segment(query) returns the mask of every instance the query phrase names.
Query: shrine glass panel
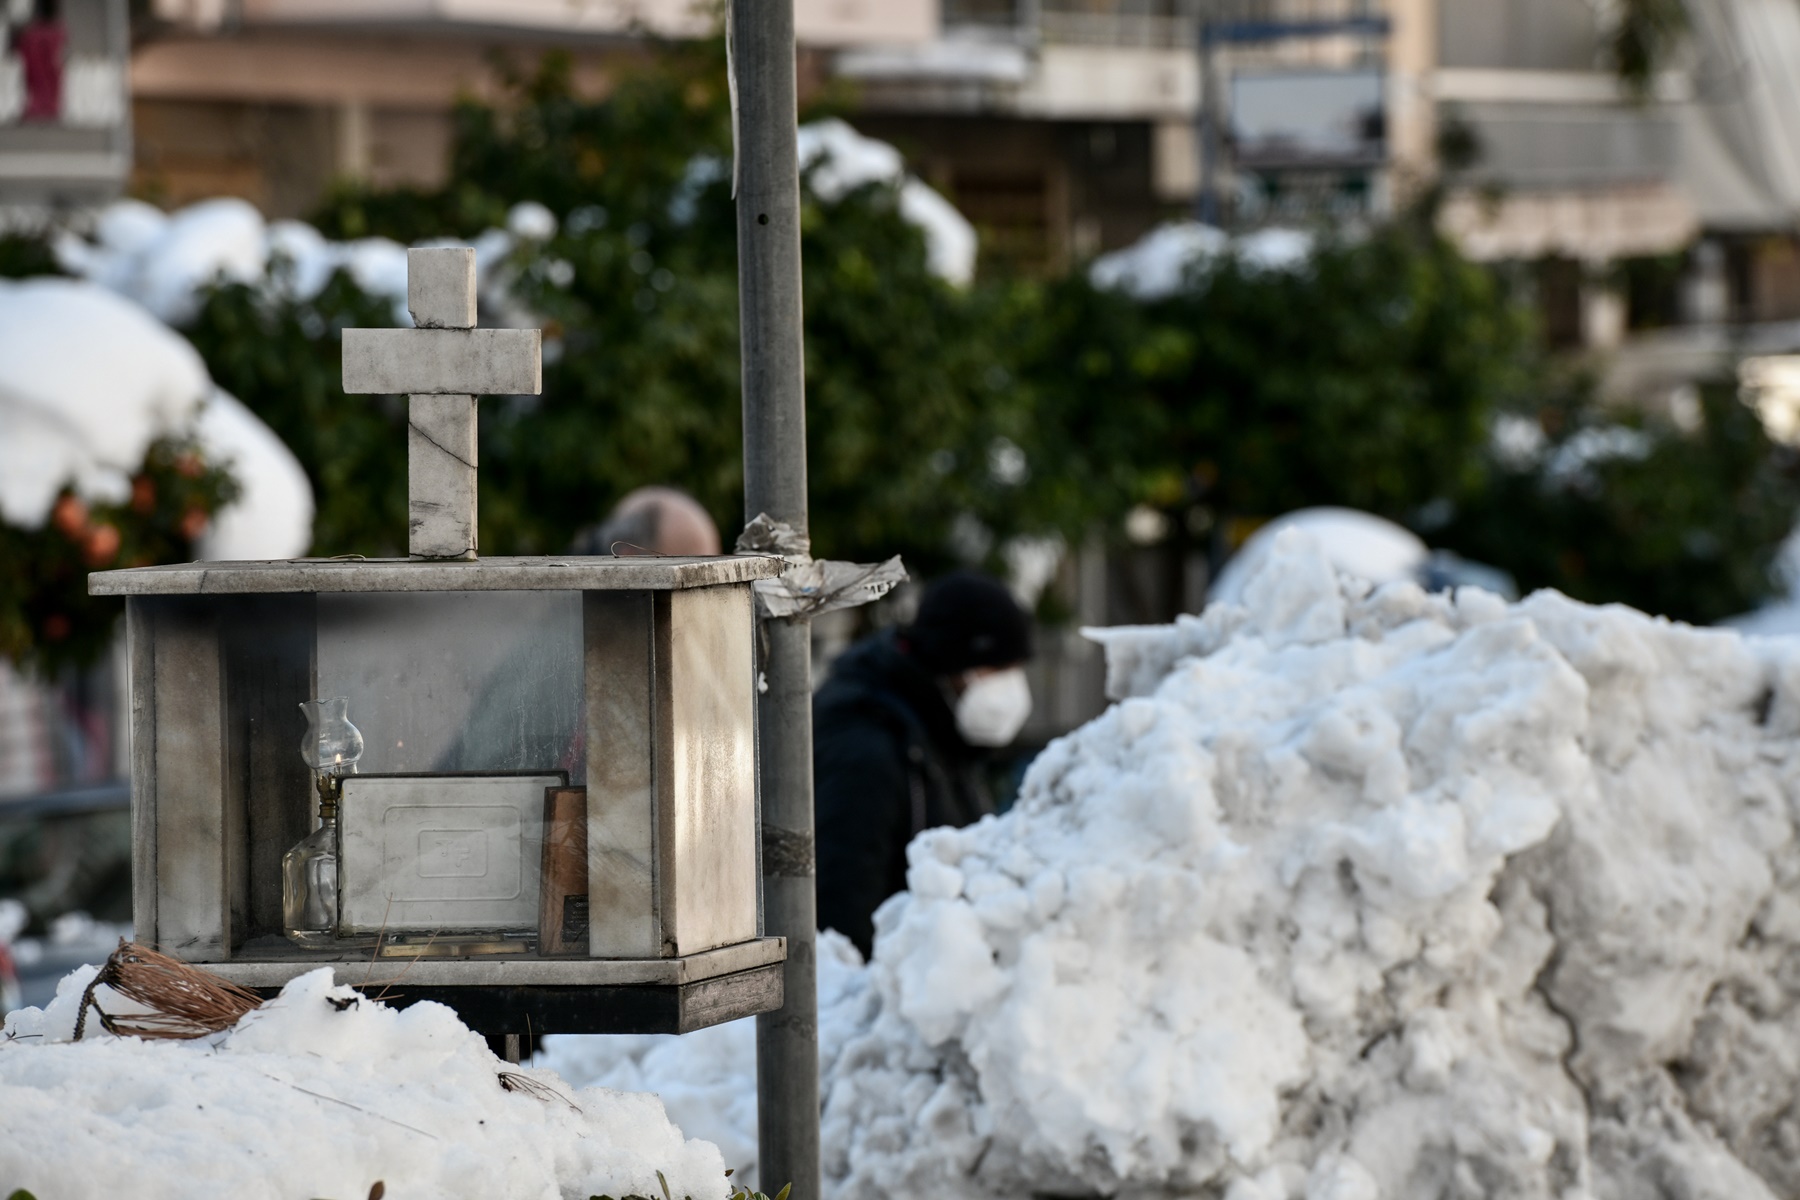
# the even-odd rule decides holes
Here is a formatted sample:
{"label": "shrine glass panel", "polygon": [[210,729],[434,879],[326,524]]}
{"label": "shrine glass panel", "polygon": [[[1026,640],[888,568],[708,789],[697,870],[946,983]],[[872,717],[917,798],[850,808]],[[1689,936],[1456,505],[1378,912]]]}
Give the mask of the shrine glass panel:
{"label": "shrine glass panel", "polygon": [[347,696],[349,714],[367,739],[360,773],[561,771],[578,780],[585,772],[582,610],[580,592],[467,592],[320,594],[317,599],[317,685],[319,696]]}

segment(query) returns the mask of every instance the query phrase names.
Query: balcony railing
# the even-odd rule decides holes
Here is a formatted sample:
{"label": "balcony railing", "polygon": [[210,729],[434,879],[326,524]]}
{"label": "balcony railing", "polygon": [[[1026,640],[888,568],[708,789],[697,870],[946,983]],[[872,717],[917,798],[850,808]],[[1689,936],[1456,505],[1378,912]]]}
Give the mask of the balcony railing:
{"label": "balcony railing", "polygon": [[1193,48],[1197,40],[1196,23],[1192,17],[1046,10],[1040,14],[1038,28],[1041,41],[1054,44],[1095,45],[1133,48]]}
{"label": "balcony railing", "polygon": [[1156,49],[1188,49],[1196,46],[1201,21],[1234,22],[1278,21],[1302,16],[1313,20],[1367,15],[1370,5],[1359,0],[1341,0],[1336,4],[1297,4],[1290,0],[1113,0],[1104,4],[1089,0],[943,0],[942,18],[945,31],[973,30],[991,37],[1005,33],[1026,43]]}

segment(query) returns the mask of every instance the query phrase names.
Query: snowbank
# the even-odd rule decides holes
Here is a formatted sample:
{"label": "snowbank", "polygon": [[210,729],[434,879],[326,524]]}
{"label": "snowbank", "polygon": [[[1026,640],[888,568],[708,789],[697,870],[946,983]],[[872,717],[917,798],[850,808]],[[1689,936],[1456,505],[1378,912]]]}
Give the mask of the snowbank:
{"label": "snowbank", "polygon": [[199,355],[185,340],[137,306],[96,283],[54,278],[0,281],[0,520],[25,528],[41,527],[60,489],[70,482],[85,499],[117,503],[130,496],[130,473],[139,466],[150,443],[158,437],[193,433],[209,460],[231,468],[241,487],[240,498],[221,512],[198,547],[203,558],[279,558],[303,554],[310,541],[313,501],[310,485],[298,461],[274,433],[239,402],[213,385]]}
{"label": "snowbank", "polygon": [[[92,1018],[82,1043],[69,1043],[80,995],[95,971],[90,966],[67,976],[48,1010],[26,1009],[9,1017],[0,1051],[0,1182],[45,1196],[128,1196],[150,1200],[232,1195],[363,1197],[380,1180],[390,1200],[613,1195],[661,1196],[660,1169],[674,1197],[723,1198],[728,1186],[717,1147],[684,1138],[653,1095],[570,1089],[548,1071],[506,1067],[447,1008],[427,1002],[396,1011],[333,985],[329,968],[302,976],[228,1032],[193,1043],[112,1038]],[[513,1070],[530,1081],[522,1091],[502,1087],[499,1071]],[[114,1012],[127,1006],[103,988],[100,1002]]]}
{"label": "snowbank", "polygon": [[832,118],[804,125],[798,129],[798,158],[814,193],[830,202],[868,183],[890,183],[898,186],[900,215],[925,233],[929,269],[951,283],[965,286],[973,281],[977,252],[977,236],[971,223],[941,194],[907,173],[901,153],[888,143],[863,136],[842,120]]}
{"label": "snowbank", "polygon": [[1293,229],[1267,228],[1233,239],[1220,229],[1189,220],[1164,223],[1132,245],[1096,258],[1090,268],[1089,278],[1098,287],[1122,290],[1141,300],[1153,301],[1165,298],[1181,290],[1191,273],[1229,254],[1250,267],[1266,270],[1291,270],[1303,264],[1312,255],[1312,235]]}
{"label": "snowbank", "polygon": [[[1431,596],[1407,581],[1376,589],[1340,574],[1304,532],[1288,531],[1233,603],[1168,626],[1107,633],[1110,685],[1121,702],[1041,755],[1014,811],[963,831],[930,830],[909,847],[911,890],[881,908],[871,965],[846,971],[822,998],[826,1171],[834,1197],[1218,1194],[1228,1200],[1367,1200],[1472,1196],[1588,1200],[1656,1196],[1745,1200],[1800,1194],[1800,1115],[1792,1083],[1800,1063],[1800,871],[1792,842],[1800,789],[1800,644],[1692,628],[1542,592],[1514,606],[1478,590]],[[668,1091],[692,1065],[644,1054],[633,1080]],[[741,1140],[744,1116],[722,1111]]]}

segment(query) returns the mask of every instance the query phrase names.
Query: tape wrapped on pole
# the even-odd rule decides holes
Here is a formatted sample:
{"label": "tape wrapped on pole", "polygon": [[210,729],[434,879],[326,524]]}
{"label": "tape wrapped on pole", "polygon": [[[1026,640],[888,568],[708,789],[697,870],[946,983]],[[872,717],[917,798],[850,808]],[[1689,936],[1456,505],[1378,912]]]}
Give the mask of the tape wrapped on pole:
{"label": "tape wrapped on pole", "polygon": [[810,558],[810,540],[787,524],[760,512],[737,537],[736,551],[781,556],[788,565],[779,577],[756,581],[754,587],[759,615],[768,618],[810,617],[835,610],[863,605],[879,599],[909,577],[898,554],[880,563],[868,564]]}

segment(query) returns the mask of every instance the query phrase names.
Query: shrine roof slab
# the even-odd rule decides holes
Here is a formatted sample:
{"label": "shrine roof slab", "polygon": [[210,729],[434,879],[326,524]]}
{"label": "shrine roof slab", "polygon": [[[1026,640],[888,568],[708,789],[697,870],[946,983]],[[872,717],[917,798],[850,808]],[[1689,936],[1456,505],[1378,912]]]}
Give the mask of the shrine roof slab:
{"label": "shrine roof slab", "polygon": [[277,987],[319,966],[349,967],[339,978],[348,983],[352,978],[386,980],[405,972],[406,983],[416,986],[448,985],[481,986],[677,986],[703,981],[786,960],[786,938],[760,937],[750,941],[686,956],[659,959],[415,958],[403,954],[371,960],[368,954],[336,957],[282,946],[263,958],[199,963],[207,970],[242,986]]}
{"label": "shrine roof slab", "polygon": [[198,562],[97,572],[89,575],[89,594],[97,596],[486,591],[666,591],[744,583],[780,574],[784,563],[774,556],[663,557],[649,556],[492,557],[468,561],[389,559],[320,559]]}

